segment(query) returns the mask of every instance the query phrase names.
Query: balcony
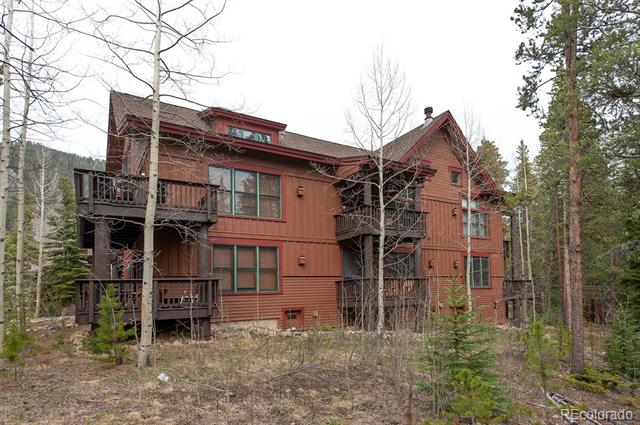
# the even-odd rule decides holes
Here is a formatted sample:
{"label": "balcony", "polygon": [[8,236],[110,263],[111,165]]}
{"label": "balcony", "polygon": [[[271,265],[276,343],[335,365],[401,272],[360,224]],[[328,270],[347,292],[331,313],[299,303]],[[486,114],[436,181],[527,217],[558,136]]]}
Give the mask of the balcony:
{"label": "balcony", "polygon": [[[392,278],[384,277],[384,300],[385,306],[404,306],[424,304],[426,302],[427,290],[427,278],[413,277]],[[339,306],[343,308],[358,307],[371,303],[376,306],[378,297],[378,280],[375,278],[364,278],[360,279],[348,279],[337,282],[337,294]]]}
{"label": "balcony", "polygon": [[[128,176],[99,171],[75,169],[74,178],[78,215],[85,217],[97,216],[104,217],[111,217],[144,218],[148,194],[148,177],[142,176]],[[157,200],[156,219],[214,224],[217,220],[216,199],[216,189],[215,185],[164,179],[159,179]]]}
{"label": "balcony", "polygon": [[[214,279],[186,278],[170,278],[154,279],[153,284],[153,313],[155,320],[195,319],[211,317],[218,309],[218,281]],[[134,322],[139,320],[142,294],[142,279],[83,279],[76,281],[76,324],[96,324],[99,319],[98,304],[108,285],[113,285],[119,300],[124,310],[124,320],[128,322]]]}
{"label": "balcony", "polygon": [[[379,208],[372,206],[360,206],[345,211],[334,216],[336,231],[336,239],[339,241],[350,239],[362,235],[380,235],[380,230],[378,224]],[[418,211],[402,208],[387,208],[385,211],[385,234],[390,237],[404,239],[420,239],[426,236],[426,226],[425,213]]]}

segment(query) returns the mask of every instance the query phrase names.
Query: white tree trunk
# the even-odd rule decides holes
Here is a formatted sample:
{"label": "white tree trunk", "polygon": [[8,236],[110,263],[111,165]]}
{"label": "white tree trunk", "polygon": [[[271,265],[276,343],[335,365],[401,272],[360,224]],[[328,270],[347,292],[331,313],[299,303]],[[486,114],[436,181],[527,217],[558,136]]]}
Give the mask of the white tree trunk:
{"label": "white tree trunk", "polygon": [[42,277],[42,271],[44,264],[44,245],[45,215],[46,193],[45,187],[46,183],[45,179],[46,173],[46,158],[43,145],[41,148],[41,161],[40,168],[38,201],[39,205],[39,220],[38,243],[38,264],[36,281],[35,306],[34,317],[40,317],[41,301]]}
{"label": "white tree trunk", "polygon": [[13,0],[7,0],[7,12],[5,24],[5,35],[3,77],[3,123],[2,144],[0,152],[0,352],[2,352],[4,347],[4,335],[5,331],[4,318],[4,285],[6,268],[5,261],[6,229],[7,204],[8,186],[8,174],[9,170],[8,166],[10,143],[10,99],[11,91],[10,87],[11,83],[11,56],[10,47],[12,35],[13,7]]}
{"label": "white tree trunk", "polygon": [[[531,285],[532,305],[532,320],[536,322],[536,293],[532,275],[531,258],[530,230],[529,221],[529,211],[528,206],[529,200],[527,174],[527,165],[526,158],[522,157],[522,163],[524,179],[524,190],[526,199],[525,204],[525,229],[526,237],[527,259],[527,279]],[[524,157],[524,151],[522,153]]]}
{"label": "white tree trunk", "polygon": [[138,368],[150,366],[154,326],[153,308],[154,240],[154,227],[157,198],[158,176],[158,156],[160,133],[160,56],[162,29],[161,1],[158,0],[157,5],[154,46],[153,77],[153,102],[149,157],[148,197],[146,207],[144,227],[143,272],[141,318],[141,334],[138,361]]}
{"label": "white tree trunk", "polygon": [[465,243],[466,253],[465,284],[467,299],[467,306],[470,312],[473,308],[473,302],[471,286],[472,256],[471,258],[472,250],[472,236],[471,232],[472,228],[471,224],[472,220],[472,210],[471,206],[472,192],[471,188],[472,182],[472,169],[470,161],[470,148],[469,143],[465,143],[466,146],[465,151],[467,194],[466,192],[467,204],[467,219]]}
{"label": "white tree trunk", "polygon": [[[385,215],[384,188],[384,154],[383,147],[384,141],[381,136],[379,140],[378,165],[378,180],[379,230],[377,268],[377,273],[378,311],[378,317],[376,331],[380,336],[384,330],[385,315],[384,298],[384,265],[385,243],[386,232],[385,223],[386,220]],[[383,116],[383,110],[381,109],[380,117],[382,122]],[[380,128],[383,128],[381,124]]]}
{"label": "white tree trunk", "polygon": [[[27,141],[28,122],[31,98],[32,67],[33,55],[33,50],[27,47],[27,61],[26,74],[23,78],[24,83],[23,108],[21,130],[19,146],[17,170],[17,224],[15,273],[16,297],[19,322],[22,329],[26,329],[26,312],[23,280],[24,254],[25,205],[24,169],[25,163],[25,152]],[[28,46],[33,46],[34,28],[34,18],[32,13],[30,17],[28,41]]]}

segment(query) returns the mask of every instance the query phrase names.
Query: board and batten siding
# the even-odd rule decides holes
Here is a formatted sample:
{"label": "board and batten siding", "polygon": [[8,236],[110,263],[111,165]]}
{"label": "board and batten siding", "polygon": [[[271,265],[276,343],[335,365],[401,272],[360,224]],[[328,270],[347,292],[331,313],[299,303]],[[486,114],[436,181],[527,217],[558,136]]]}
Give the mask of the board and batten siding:
{"label": "board and batten siding", "polygon": [[[431,278],[429,290],[433,300],[431,308],[436,308],[435,301],[439,296],[439,304],[443,305],[446,295],[445,288],[455,281],[462,282],[465,274],[464,263],[466,248],[463,232],[461,198],[466,192],[466,175],[464,168],[451,149],[445,137],[444,130],[440,130],[420,151],[420,156],[438,170],[431,180],[426,182],[421,192],[422,209],[427,212],[427,223],[428,237],[422,244],[423,267],[425,275]],[[472,255],[488,256],[490,260],[490,268],[491,288],[472,288],[475,306],[480,308],[483,317],[492,320],[494,316],[500,324],[505,321],[505,304],[502,300],[504,273],[502,216],[500,211],[494,207],[487,207],[489,223],[488,238],[472,238]],[[461,173],[461,186],[451,185],[450,173],[453,168]]]}
{"label": "board and batten siding", "polygon": [[[340,202],[330,179],[313,170],[308,164],[267,155],[253,155],[249,153],[225,155],[223,159],[214,156],[194,158],[185,153],[184,147],[177,144],[163,144],[160,149],[159,162],[160,178],[205,182],[208,178],[208,165],[276,173],[281,175],[281,219],[276,219],[219,214],[218,222],[209,228],[209,242],[234,243],[252,245],[252,241],[277,242],[280,248],[280,291],[276,293],[223,293],[221,299],[220,314],[215,320],[220,322],[270,320],[277,320],[281,327],[284,310],[290,309],[303,311],[305,327],[326,324],[336,324],[339,320],[336,292],[336,282],[341,276],[341,249],[335,238],[334,216],[340,209]],[[197,252],[188,244],[183,244],[174,230],[175,235],[157,233],[163,237],[156,238],[158,253],[156,261],[160,276],[180,276],[197,273]],[[298,195],[298,187],[303,187],[303,196]],[[300,256],[304,257],[304,264],[300,264]]]}

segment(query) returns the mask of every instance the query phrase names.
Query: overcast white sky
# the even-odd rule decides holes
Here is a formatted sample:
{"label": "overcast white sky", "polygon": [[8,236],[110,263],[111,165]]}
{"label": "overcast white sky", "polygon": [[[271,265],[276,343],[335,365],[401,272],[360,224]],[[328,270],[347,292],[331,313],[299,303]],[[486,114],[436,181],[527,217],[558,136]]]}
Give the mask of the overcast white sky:
{"label": "overcast white sky", "polygon": [[[219,69],[233,71],[215,87],[207,87],[196,93],[197,101],[233,108],[243,104],[246,111],[257,116],[289,124],[288,130],[333,141],[351,144],[345,123],[345,110],[352,105],[360,75],[367,69],[376,46],[382,42],[387,53],[398,61],[412,89],[415,111],[408,129],[420,123],[424,106],[433,106],[435,115],[449,108],[460,124],[466,109],[481,121],[486,136],[497,142],[504,157],[512,163],[516,144],[522,138],[528,143],[533,153],[538,152],[538,137],[540,130],[536,121],[515,107],[517,100],[516,92],[523,70],[514,64],[514,52],[521,38],[510,18],[517,1],[479,1],[475,0],[419,1],[326,0],[322,1],[281,0],[275,1],[245,0],[229,0],[226,10],[217,21],[217,33],[231,41],[216,48]],[[88,80],[82,86],[98,106],[85,106],[81,112],[98,126],[79,125],[63,134],[64,140],[56,141],[53,147],[86,155],[103,156],[106,146],[108,89],[96,81]],[[113,72],[111,83],[121,90],[145,96],[149,94],[144,87],[119,78]],[[90,60],[77,50],[78,62]],[[106,76],[111,72],[103,67]]]}

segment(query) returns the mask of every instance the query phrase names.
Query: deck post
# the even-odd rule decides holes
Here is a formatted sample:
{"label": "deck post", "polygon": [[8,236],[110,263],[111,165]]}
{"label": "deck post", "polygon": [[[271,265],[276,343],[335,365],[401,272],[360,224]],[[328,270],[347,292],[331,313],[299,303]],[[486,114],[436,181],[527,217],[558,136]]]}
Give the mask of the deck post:
{"label": "deck post", "polygon": [[198,277],[207,278],[211,276],[211,269],[210,265],[211,255],[210,247],[208,239],[208,232],[209,226],[206,224],[201,224],[198,230],[196,244],[197,242],[198,256]]}
{"label": "deck post", "polygon": [[94,280],[89,280],[88,283],[88,313],[89,323],[92,324],[94,323],[95,297],[95,291]]}
{"label": "deck post", "polygon": [[94,279],[111,279],[110,260],[111,233],[110,224],[106,219],[100,219],[95,222],[95,225],[93,259],[93,275]]}

